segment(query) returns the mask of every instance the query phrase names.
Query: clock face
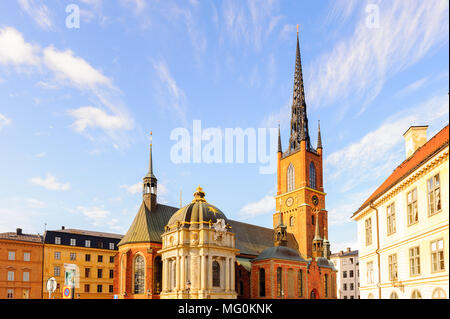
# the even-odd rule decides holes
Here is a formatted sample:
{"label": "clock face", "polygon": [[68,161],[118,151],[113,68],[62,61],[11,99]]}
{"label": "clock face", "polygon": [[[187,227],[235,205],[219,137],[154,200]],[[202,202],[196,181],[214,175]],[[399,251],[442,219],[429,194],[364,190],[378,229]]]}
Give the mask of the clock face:
{"label": "clock face", "polygon": [[289,197],[288,199],[287,197],[286,204],[288,207],[292,206],[293,202],[293,198],[291,197]]}
{"label": "clock face", "polygon": [[312,201],[315,206],[317,206],[319,202],[319,200],[317,196],[315,194],[312,198]]}

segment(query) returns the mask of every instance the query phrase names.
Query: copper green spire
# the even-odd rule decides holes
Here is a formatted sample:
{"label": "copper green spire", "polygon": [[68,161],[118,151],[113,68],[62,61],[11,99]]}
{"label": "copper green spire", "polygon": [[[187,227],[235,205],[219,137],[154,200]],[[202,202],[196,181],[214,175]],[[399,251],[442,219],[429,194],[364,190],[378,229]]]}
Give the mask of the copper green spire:
{"label": "copper green spire", "polygon": [[292,151],[297,150],[300,146],[300,141],[306,141],[306,147],[309,151],[310,147],[310,140],[308,128],[308,123],[305,98],[303,77],[302,72],[301,57],[300,52],[299,37],[298,30],[297,33],[296,63],[295,70],[294,78],[293,99],[291,121],[291,134],[289,144],[289,150]]}
{"label": "copper green spire", "polygon": [[318,126],[318,134],[317,149],[322,149],[322,141],[321,136],[320,125],[320,121],[319,119]]}

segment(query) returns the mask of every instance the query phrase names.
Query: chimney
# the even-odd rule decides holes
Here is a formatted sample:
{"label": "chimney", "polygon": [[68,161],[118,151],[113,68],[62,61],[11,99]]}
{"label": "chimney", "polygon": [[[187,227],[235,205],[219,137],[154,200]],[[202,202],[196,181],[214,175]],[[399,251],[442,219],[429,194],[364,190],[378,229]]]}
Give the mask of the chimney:
{"label": "chimney", "polygon": [[65,226],[62,226],[61,229],[64,230],[65,230]]}
{"label": "chimney", "polygon": [[349,246],[347,249],[347,252],[351,252],[351,248]]}
{"label": "chimney", "polygon": [[427,130],[428,126],[411,126],[403,135],[405,140],[406,152],[406,158],[408,158],[419,148],[427,142]]}
{"label": "chimney", "polygon": [[22,235],[22,229],[21,228],[17,228],[16,230],[16,234],[18,235]]}

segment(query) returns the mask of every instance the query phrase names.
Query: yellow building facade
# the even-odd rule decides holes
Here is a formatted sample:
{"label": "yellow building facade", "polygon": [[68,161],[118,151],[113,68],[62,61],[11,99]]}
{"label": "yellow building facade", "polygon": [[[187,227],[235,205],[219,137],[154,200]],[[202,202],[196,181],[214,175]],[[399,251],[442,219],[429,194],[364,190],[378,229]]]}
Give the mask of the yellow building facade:
{"label": "yellow building facade", "polygon": [[449,298],[449,129],[448,125],[427,142],[426,135],[427,127],[412,127],[404,134],[407,159],[398,166],[385,182],[372,194],[352,217],[357,223],[359,247],[360,287],[361,299],[413,299],[417,298],[430,299]]}
{"label": "yellow building facade", "polygon": [[75,280],[74,299],[112,299],[114,294],[113,288],[114,274],[114,259],[117,252],[117,244],[123,236],[119,235],[72,229],[63,229],[56,231],[47,231],[44,236],[44,254],[43,277],[43,298],[48,300],[49,294],[46,288],[46,283],[49,278],[55,278],[57,283],[57,289],[51,296],[52,299],[61,299],[63,288],[65,284],[65,269],[72,267],[76,267]]}

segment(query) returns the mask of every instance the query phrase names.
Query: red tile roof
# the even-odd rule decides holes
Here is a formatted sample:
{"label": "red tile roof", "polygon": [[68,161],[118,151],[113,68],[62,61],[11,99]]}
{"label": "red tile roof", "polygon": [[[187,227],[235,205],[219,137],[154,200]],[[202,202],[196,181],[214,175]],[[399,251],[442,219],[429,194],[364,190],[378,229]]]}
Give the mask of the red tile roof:
{"label": "red tile roof", "polygon": [[449,124],[432,138],[419,148],[408,158],[396,168],[393,172],[378,188],[361,206],[353,215],[352,217],[359,213],[373,201],[378,198],[411,173],[437,153],[449,144]]}

